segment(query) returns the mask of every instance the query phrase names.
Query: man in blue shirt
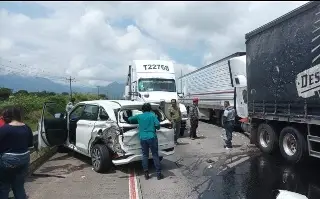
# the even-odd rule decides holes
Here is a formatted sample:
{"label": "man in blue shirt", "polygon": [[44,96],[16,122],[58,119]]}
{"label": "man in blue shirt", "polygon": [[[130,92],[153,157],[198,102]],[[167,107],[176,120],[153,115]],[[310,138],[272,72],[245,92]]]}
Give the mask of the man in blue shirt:
{"label": "man in blue shirt", "polygon": [[151,113],[151,106],[149,103],[145,103],[142,107],[142,114],[136,115],[128,118],[129,122],[132,123],[138,123],[139,125],[139,136],[142,149],[143,158],[142,160],[142,164],[145,174],[145,179],[148,180],[149,178],[148,166],[149,152],[149,147],[152,153],[153,159],[157,174],[157,179],[159,180],[163,178],[161,171],[160,161],[158,153],[158,141],[156,133],[157,132],[155,131],[160,129],[160,125],[159,121],[156,116],[152,111]]}

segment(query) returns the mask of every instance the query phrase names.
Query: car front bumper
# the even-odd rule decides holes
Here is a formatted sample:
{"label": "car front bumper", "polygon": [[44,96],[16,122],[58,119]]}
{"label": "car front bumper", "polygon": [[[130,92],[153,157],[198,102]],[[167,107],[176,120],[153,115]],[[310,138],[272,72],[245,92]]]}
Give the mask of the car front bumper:
{"label": "car front bumper", "polygon": [[[122,165],[137,161],[141,161],[142,159],[142,153],[140,154],[136,154],[130,155],[125,158],[119,157],[118,159],[112,160],[112,161],[114,165]],[[159,157],[163,157],[171,155],[173,155],[175,151],[174,148],[173,149],[169,151],[167,150],[159,150]],[[152,155],[153,154],[149,153],[149,159],[152,159]]]}

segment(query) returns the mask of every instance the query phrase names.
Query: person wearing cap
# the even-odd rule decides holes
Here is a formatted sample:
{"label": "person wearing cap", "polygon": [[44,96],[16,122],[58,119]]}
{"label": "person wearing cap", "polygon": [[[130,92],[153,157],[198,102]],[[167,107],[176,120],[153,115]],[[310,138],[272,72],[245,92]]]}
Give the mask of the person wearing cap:
{"label": "person wearing cap", "polygon": [[231,106],[230,105],[229,101],[225,101],[224,104],[225,108],[223,116],[224,122],[224,126],[226,133],[227,140],[226,138],[225,143],[225,144],[224,148],[228,149],[232,148],[232,135],[234,127],[235,121],[235,111],[233,107]]}
{"label": "person wearing cap", "polygon": [[170,117],[169,118],[173,125],[174,131],[174,141],[177,146],[178,144],[178,136],[180,135],[181,121],[181,112],[179,106],[177,104],[176,99],[172,99],[171,102],[171,106],[169,108]]}
{"label": "person wearing cap", "polygon": [[193,100],[193,104],[190,108],[189,118],[190,120],[190,138],[193,140],[199,137],[196,134],[197,126],[198,128],[199,114],[198,103],[199,99],[198,98],[194,98]]}

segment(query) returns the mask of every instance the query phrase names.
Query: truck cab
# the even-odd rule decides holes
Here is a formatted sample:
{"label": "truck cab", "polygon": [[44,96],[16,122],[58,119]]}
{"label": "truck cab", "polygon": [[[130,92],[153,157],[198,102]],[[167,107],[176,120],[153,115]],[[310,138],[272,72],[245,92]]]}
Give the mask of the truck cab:
{"label": "truck cab", "polygon": [[[172,99],[176,99],[178,103],[178,93],[176,87],[175,73],[173,63],[174,62],[162,60],[134,60],[132,65],[129,66],[129,69],[126,87],[125,86],[125,91],[124,98],[129,100],[146,102],[153,103],[157,103],[162,108],[165,113],[168,118],[168,109],[170,105]],[[181,135],[184,131],[186,126],[187,115],[187,111],[184,105],[179,103],[179,106],[182,114]]]}

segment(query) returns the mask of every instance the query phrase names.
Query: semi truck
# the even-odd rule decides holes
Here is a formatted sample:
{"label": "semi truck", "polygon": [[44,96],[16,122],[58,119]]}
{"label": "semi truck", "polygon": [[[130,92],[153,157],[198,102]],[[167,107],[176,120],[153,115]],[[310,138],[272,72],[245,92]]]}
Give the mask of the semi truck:
{"label": "semi truck", "polygon": [[[237,52],[233,54],[185,75],[179,78],[179,89],[182,94],[180,99],[187,109],[187,111],[192,104],[192,98],[199,98],[198,106],[200,114],[199,113],[200,118],[212,121],[222,126],[223,126],[223,121],[224,101],[229,101],[231,106],[235,107],[238,119],[236,120],[238,121],[242,118],[247,118],[247,102],[245,101],[247,93],[246,68],[246,52]],[[238,125],[242,125],[239,121]]]}
{"label": "semi truck", "polygon": [[251,143],[257,144],[263,152],[271,154],[280,151],[281,155],[288,161],[292,163],[298,163],[308,156],[320,158],[320,62],[320,2],[314,1],[306,4],[245,35],[246,43],[246,67],[248,94],[248,120]]}
{"label": "semi truck", "polygon": [[186,107],[182,104],[178,102],[178,93],[176,88],[176,84],[174,66],[172,61],[158,60],[134,60],[131,66],[129,64],[129,68],[125,90],[124,98],[128,100],[148,102],[153,103],[157,103],[165,113],[168,118],[169,116],[168,109],[171,103],[171,99],[176,99],[181,111],[182,118],[180,135],[183,136],[184,132],[186,128],[186,122],[188,118],[187,113]]}

